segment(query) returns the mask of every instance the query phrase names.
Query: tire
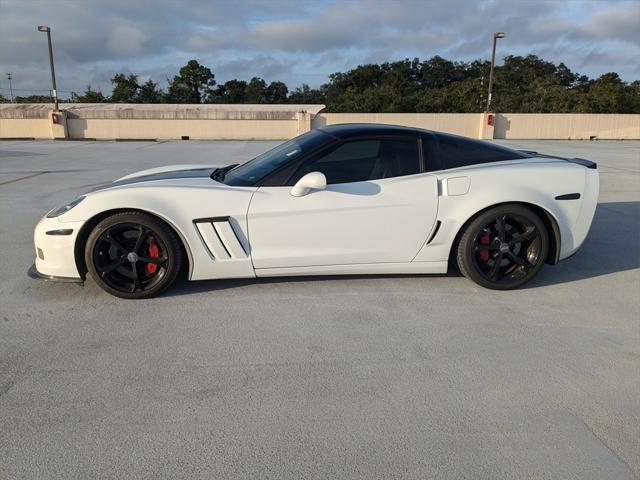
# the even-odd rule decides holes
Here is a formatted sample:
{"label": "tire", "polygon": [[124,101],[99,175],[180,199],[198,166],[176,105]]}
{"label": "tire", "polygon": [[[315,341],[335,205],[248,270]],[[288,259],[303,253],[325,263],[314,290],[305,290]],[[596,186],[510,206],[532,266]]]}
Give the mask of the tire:
{"label": "tire", "polygon": [[99,222],[91,232],[85,245],[85,260],[88,272],[96,283],[105,291],[118,297],[129,299],[140,299],[155,296],[170,286],[178,276],[183,260],[183,250],[179,239],[175,232],[161,220],[143,212],[132,211],[114,214]]}
{"label": "tire", "polygon": [[498,290],[508,290],[517,288],[529,281],[536,275],[545,263],[549,248],[549,236],[544,223],[537,214],[530,209],[521,205],[512,204],[491,208],[474,219],[465,227],[457,247],[456,262],[461,273],[482,287]]}

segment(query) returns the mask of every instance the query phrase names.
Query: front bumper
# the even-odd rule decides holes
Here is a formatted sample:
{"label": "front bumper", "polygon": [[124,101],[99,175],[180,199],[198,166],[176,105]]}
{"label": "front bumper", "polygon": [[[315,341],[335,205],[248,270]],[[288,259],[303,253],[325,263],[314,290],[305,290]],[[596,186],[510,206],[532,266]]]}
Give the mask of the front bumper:
{"label": "front bumper", "polygon": [[35,279],[65,283],[69,283],[84,284],[84,282],[81,278],[53,276],[51,275],[46,275],[38,271],[38,269],[34,263],[28,270],[27,274],[30,278]]}
{"label": "front bumper", "polygon": [[68,278],[81,280],[76,264],[75,253],[75,241],[84,222],[62,222],[57,218],[49,218],[43,217],[37,225],[34,232],[35,260],[35,270],[42,276],[49,278]]}

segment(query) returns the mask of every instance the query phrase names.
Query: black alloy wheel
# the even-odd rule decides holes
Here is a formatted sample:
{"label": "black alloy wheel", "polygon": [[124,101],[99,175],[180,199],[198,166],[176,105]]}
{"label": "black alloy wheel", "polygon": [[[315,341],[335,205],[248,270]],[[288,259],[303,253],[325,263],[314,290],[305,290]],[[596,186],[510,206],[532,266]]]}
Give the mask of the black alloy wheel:
{"label": "black alloy wheel", "polygon": [[90,234],[85,247],[85,259],[88,271],[101,288],[114,295],[125,298],[146,298],[157,294],[173,283],[179,271],[182,260],[182,250],[179,239],[172,229],[157,219],[141,212],[126,212],[112,215],[99,223]]}
{"label": "black alloy wheel", "polygon": [[478,284],[487,288],[505,290],[517,288],[534,277],[546,261],[549,244],[548,233],[543,222],[532,210],[520,205],[504,205],[486,211],[469,224],[465,230],[458,245],[457,262],[461,272]]}

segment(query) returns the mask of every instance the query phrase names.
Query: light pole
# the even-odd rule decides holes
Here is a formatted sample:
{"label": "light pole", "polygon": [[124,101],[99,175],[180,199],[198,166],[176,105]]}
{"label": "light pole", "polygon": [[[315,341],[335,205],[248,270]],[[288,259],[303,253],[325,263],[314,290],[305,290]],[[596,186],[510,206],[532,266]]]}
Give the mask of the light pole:
{"label": "light pole", "polygon": [[13,103],[13,99],[12,84],[12,73],[7,73],[7,78],[9,82],[10,90],[10,95],[11,103]]}
{"label": "light pole", "polygon": [[490,111],[492,96],[492,91],[493,75],[495,63],[496,44],[498,38],[504,38],[506,33],[500,32],[495,32],[493,35],[493,43],[491,64],[490,71],[488,87],[488,93],[485,113]]}
{"label": "light pole", "polygon": [[56,113],[59,110],[58,105],[58,101],[56,84],[54,64],[53,57],[52,45],[51,36],[51,31],[50,27],[46,26],[37,26],[38,31],[47,33],[48,45],[50,65],[51,70],[52,84],[52,95],[54,100],[55,108]]}

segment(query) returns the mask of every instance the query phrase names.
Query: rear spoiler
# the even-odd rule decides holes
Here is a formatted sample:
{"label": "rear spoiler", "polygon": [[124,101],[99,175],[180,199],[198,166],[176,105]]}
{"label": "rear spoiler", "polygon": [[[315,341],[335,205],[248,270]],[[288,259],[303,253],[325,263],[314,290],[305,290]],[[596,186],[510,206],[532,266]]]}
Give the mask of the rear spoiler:
{"label": "rear spoiler", "polygon": [[567,161],[573,163],[578,164],[590,169],[597,169],[597,164],[594,162],[586,159],[578,158],[572,158],[570,159],[564,159]]}
{"label": "rear spoiler", "polygon": [[564,160],[573,163],[578,164],[590,169],[597,169],[597,164],[594,162],[586,159],[578,158],[568,158],[556,156],[541,154],[535,151],[529,150],[518,150],[518,152],[521,152],[531,156],[547,158],[555,158]]}

